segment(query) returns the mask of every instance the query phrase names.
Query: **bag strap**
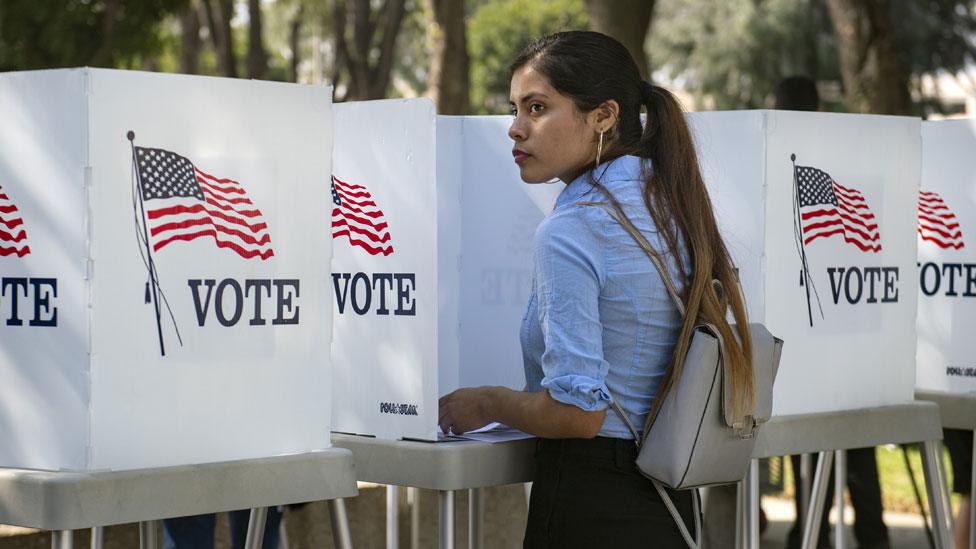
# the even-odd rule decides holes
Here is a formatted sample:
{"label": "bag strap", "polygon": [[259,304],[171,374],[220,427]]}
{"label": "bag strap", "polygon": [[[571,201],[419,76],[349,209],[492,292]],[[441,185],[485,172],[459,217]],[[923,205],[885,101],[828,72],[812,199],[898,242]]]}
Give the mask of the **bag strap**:
{"label": "bag strap", "polygon": [[692,538],[689,531],[672,500],[662,484],[655,480],[650,479],[669,512],[672,516],[683,538],[690,549],[700,549],[702,537],[702,525],[700,495],[698,489],[692,489],[693,507],[693,511],[695,523],[695,538]]}
{"label": "bag strap", "polygon": [[[605,211],[627,230],[658,270],[676,307],[683,319],[686,315],[686,308],[680,297],[667,269],[644,235],[638,230],[616,204],[609,205],[602,202],[580,202],[579,205],[599,207]],[[695,522],[695,535],[693,539],[681,516],[665,488],[661,483],[653,479],[649,479],[654,486],[673,519],[686,543],[690,549],[699,549],[702,538],[702,526],[700,496],[697,489],[692,489],[693,511]],[[634,438],[634,443],[639,449],[641,445],[641,438],[617,400],[612,397],[611,406],[622,420]],[[719,284],[716,279],[713,284]],[[716,289],[721,288],[720,283]]]}

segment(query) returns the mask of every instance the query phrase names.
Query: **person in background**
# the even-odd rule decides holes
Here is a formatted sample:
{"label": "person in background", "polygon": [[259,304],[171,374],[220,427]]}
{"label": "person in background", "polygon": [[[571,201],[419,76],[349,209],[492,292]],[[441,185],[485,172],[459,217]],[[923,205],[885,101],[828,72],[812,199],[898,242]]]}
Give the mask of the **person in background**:
{"label": "person in background", "polygon": [[[216,514],[197,515],[163,520],[163,549],[213,549],[216,520]],[[228,512],[231,549],[243,549],[245,544],[250,513],[249,509]],[[279,549],[279,528],[283,512],[281,507],[268,507],[267,516],[262,549]]]}
{"label": "person in background", "polygon": [[959,506],[956,512],[954,538],[956,549],[964,549],[968,547],[970,535],[972,474],[973,442],[973,431],[953,429],[944,429],[944,442],[950,456],[953,475],[953,491],[960,494]]}
{"label": "person in background", "polygon": [[[875,447],[847,450],[847,484],[855,514],[854,533],[860,549],[890,549],[887,527],[884,523],[881,493],[876,460]],[[775,90],[775,108],[780,110],[811,111],[821,111],[820,99],[814,80],[804,76],[791,76],[780,81]],[[819,549],[830,548],[830,533],[828,517],[833,500],[834,484],[831,480],[828,487],[818,543]],[[797,515],[801,508],[801,493],[800,456],[795,455],[791,457],[793,472]],[[802,537],[802,520],[796,520],[788,535],[787,549],[800,549]],[[828,478],[833,479],[833,474]]]}
{"label": "person in background", "polygon": [[[665,393],[681,376],[674,356],[685,356],[697,317],[714,323],[728,346],[726,357],[736,402],[748,407],[752,393],[751,341],[748,330],[736,330],[728,321],[730,310],[740,328],[747,325],[745,305],[730,255],[719,232],[691,135],[679,104],[669,91],[642,80],[634,59],[619,41],[597,32],[575,31],[552,34],[525,47],[511,67],[511,89],[513,155],[523,181],[534,184],[560,179],[565,185],[552,212],[540,223],[534,239],[534,284],[520,332],[527,391],[516,391],[503,387],[463,388],[440,398],[439,423],[443,432],[464,433],[496,420],[538,437],[535,480],[531,490],[524,548],[686,548],[678,523],[694,532],[692,491],[665,491],[676,507],[674,518],[654,485],[637,470],[635,436],[625,422],[642,430],[656,396]],[[624,227],[594,201],[622,211],[649,242],[675,282],[689,313],[683,320],[659,271]],[[726,301],[711,283],[720,280]],[[646,124],[641,121],[641,108],[647,111]]]}

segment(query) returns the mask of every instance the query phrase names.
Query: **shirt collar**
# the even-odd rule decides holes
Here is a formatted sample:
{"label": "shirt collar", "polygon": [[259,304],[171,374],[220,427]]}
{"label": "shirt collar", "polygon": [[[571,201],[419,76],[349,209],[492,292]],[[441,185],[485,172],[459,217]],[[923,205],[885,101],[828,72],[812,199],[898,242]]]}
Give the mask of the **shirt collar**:
{"label": "shirt collar", "polygon": [[591,182],[596,181],[609,188],[614,181],[631,181],[641,179],[641,157],[626,155],[600,164],[596,168],[583,173],[567,185],[565,189],[561,192],[556,202],[556,208],[579,201],[583,197],[594,188]]}

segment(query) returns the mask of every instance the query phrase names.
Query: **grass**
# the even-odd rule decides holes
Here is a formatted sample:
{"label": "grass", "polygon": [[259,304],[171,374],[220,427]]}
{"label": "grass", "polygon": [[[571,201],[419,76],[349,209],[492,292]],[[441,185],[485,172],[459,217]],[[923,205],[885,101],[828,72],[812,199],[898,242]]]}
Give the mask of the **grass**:
{"label": "grass", "polygon": [[[912,482],[906,467],[902,447],[895,445],[877,446],[876,453],[884,510],[919,514],[919,507],[912,486]],[[788,464],[783,469],[774,460],[770,466],[770,475],[773,484],[781,487],[771,486],[769,490],[763,490],[769,495],[788,498],[793,498],[792,468]],[[923,501],[928,511],[923,472],[919,446],[908,446],[908,457]],[[952,473],[947,454],[943,456],[949,486],[952,486]],[[953,507],[958,503],[958,494],[952,494]]]}

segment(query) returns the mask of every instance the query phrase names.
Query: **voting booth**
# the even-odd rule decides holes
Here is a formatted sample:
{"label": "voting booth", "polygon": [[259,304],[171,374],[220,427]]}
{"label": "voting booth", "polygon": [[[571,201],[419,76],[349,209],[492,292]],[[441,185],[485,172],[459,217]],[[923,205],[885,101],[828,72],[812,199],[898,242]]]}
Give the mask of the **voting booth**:
{"label": "voting booth", "polygon": [[532,241],[536,226],[550,209],[563,185],[525,185],[512,158],[507,117],[438,117],[429,99],[348,103],[335,105],[336,121],[332,202],[334,249],[331,279],[336,304],[333,355],[335,370],[334,431],[393,438],[437,439],[438,397],[458,387],[491,384],[519,389],[524,383],[518,329],[531,289]]}
{"label": "voting booth", "polygon": [[774,111],[744,111],[690,114],[704,175],[721,230],[739,270],[752,320],[762,321],[785,344],[774,390],[774,415],[838,411],[912,402],[914,382],[916,290],[915,265],[916,198],[919,186],[921,146],[919,120],[913,118]]}
{"label": "voting booth", "polygon": [[976,244],[970,240],[976,233],[976,162],[970,153],[976,146],[976,123],[972,120],[922,122],[923,157],[921,185],[918,200],[918,324],[917,385],[919,389],[949,393],[976,393],[976,341],[971,334],[976,321]]}
{"label": "voting booth", "polygon": [[128,469],[274,456],[328,448],[330,425],[332,296],[326,283],[332,246],[327,203],[332,135],[331,93],[329,88],[249,81],[89,69],[72,69],[0,74],[0,380],[0,466],[60,470]]}

